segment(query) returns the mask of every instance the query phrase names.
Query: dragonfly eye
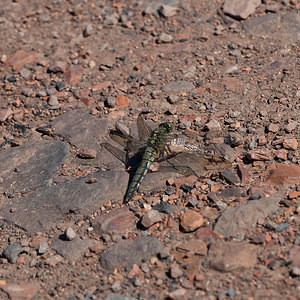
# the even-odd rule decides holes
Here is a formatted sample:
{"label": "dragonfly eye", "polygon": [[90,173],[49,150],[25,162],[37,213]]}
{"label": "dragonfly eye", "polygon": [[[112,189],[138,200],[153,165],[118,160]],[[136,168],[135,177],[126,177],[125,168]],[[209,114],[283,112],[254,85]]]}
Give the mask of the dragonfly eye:
{"label": "dragonfly eye", "polygon": [[169,131],[169,133],[173,131],[173,127],[172,127],[171,123],[167,122],[166,123],[162,123],[158,126],[162,128],[164,128],[168,133]]}

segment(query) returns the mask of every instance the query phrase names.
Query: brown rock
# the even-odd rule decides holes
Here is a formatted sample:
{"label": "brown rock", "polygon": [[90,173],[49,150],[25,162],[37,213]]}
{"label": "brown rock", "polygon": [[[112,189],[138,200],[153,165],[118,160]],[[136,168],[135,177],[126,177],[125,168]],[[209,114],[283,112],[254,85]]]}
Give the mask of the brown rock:
{"label": "brown rock", "polygon": [[183,275],[183,271],[176,265],[172,265],[174,266],[171,266],[169,271],[170,273],[170,277],[174,279],[181,277]]}
{"label": "brown rock", "polygon": [[268,131],[271,132],[275,133],[279,131],[280,127],[278,124],[276,124],[270,123],[268,126]]}
{"label": "brown rock", "polygon": [[300,197],[300,191],[296,191],[294,190],[289,192],[289,197],[290,199],[294,199],[298,197]]}
{"label": "brown rock", "polygon": [[66,70],[65,75],[66,79],[68,80],[71,85],[75,85],[79,83],[84,72],[84,69],[79,65],[70,65],[70,67]]}
{"label": "brown rock", "polygon": [[291,132],[295,129],[296,129],[299,124],[298,122],[291,120],[285,128],[286,131],[290,133]]}
{"label": "brown rock", "polygon": [[265,181],[265,183],[270,184],[280,185],[289,184],[299,184],[300,182],[300,166],[298,165],[277,164],[273,164],[268,167],[269,173]]}
{"label": "brown rock", "polygon": [[3,122],[14,112],[10,109],[12,108],[8,108],[6,109],[0,109],[0,122]]}
{"label": "brown rock", "polygon": [[111,81],[106,81],[102,82],[92,87],[92,91],[94,92],[97,91],[106,90],[110,85],[111,87]]}
{"label": "brown rock", "polygon": [[217,239],[218,237],[218,235],[212,230],[208,227],[203,227],[205,228],[200,228],[196,231],[194,235],[196,239],[198,239],[206,241],[206,242]]}
{"label": "brown rock", "polygon": [[209,121],[205,126],[206,129],[210,131],[219,131],[217,132],[221,131],[221,127],[219,122],[215,119],[213,119]]}
{"label": "brown rock", "polygon": [[256,258],[258,247],[254,245],[243,242],[217,242],[210,245],[209,256],[210,266],[216,270],[223,272],[229,272],[242,269],[250,268],[254,266],[256,262]]}
{"label": "brown rock", "polygon": [[275,150],[274,153],[276,158],[284,160],[287,160],[287,154],[288,154],[287,150],[283,149],[278,149],[280,150]]}
{"label": "brown rock", "polygon": [[245,19],[250,15],[254,13],[256,8],[257,7],[261,4],[261,0],[227,0],[224,2],[223,9],[224,13],[238,19]]}
{"label": "brown rock", "polygon": [[297,150],[298,146],[298,142],[296,138],[285,138],[283,141],[283,146],[285,149],[292,150]]}
{"label": "brown rock", "polygon": [[116,107],[117,106],[121,108],[124,108],[128,106],[131,100],[128,98],[122,95],[118,96],[115,99],[116,103]]}
{"label": "brown rock", "polygon": [[97,151],[95,149],[89,148],[82,148],[80,149],[78,154],[80,158],[89,159],[91,159],[96,158],[97,154]]}
{"label": "brown rock", "polygon": [[188,211],[184,213],[181,217],[180,224],[184,232],[191,232],[195,230],[203,225],[204,221],[203,217],[198,213],[197,212],[192,210],[188,210]]}
{"label": "brown rock", "polygon": [[9,295],[10,299],[15,300],[29,300],[34,299],[36,294],[38,291],[40,287],[38,283],[19,284],[7,283],[3,285],[0,285],[0,288]]}
{"label": "brown rock", "polygon": [[261,146],[266,145],[267,144],[267,140],[265,136],[262,136],[258,137],[258,145]]}
{"label": "brown rock", "polygon": [[35,52],[31,52],[27,53],[23,50],[20,50],[15,53],[15,54],[8,58],[6,62],[5,63],[5,68],[10,67],[14,67],[12,68],[18,69],[20,68],[27,63],[30,62],[35,59],[38,55],[39,54]]}
{"label": "brown rock", "polygon": [[57,73],[64,73],[66,71],[68,64],[67,62],[61,61],[57,61],[55,62],[50,65],[48,69],[50,72]]}
{"label": "brown rock", "polygon": [[247,158],[251,160],[258,161],[266,161],[271,160],[274,158],[269,150],[258,149],[254,149],[256,150],[250,150],[247,154]]}
{"label": "brown rock", "polygon": [[161,221],[162,219],[160,213],[156,210],[150,210],[142,217],[141,224],[146,228],[148,228],[154,224]]}
{"label": "brown rock", "polygon": [[205,242],[201,240],[190,240],[186,242],[177,246],[176,248],[179,252],[190,253],[194,253],[194,254],[206,256],[207,254],[207,246]]}
{"label": "brown rock", "polygon": [[250,177],[249,174],[248,169],[245,168],[245,167],[240,164],[238,164],[237,167],[237,173],[240,178],[241,182],[241,183],[245,183],[250,181]]}
{"label": "brown rock", "polygon": [[122,235],[123,235],[131,231],[135,222],[135,218],[133,213],[126,208],[122,208],[111,212],[109,213],[98,216],[92,222],[92,226],[93,226],[96,233],[100,235],[106,234],[113,235],[117,234]]}

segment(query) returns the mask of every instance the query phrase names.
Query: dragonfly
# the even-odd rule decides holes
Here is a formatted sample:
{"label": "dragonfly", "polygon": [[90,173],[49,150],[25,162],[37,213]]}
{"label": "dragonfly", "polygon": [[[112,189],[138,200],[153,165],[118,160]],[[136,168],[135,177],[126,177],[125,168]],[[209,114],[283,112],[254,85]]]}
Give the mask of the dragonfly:
{"label": "dragonfly", "polygon": [[[120,160],[128,167],[139,165],[134,174],[127,189],[123,202],[127,203],[132,199],[146,175],[154,161],[160,159],[159,170],[164,169],[170,171],[170,169],[186,176],[194,174],[200,177],[204,171],[213,171],[217,164],[223,164],[223,168],[227,168],[231,165],[227,160],[215,155],[208,155],[200,154],[194,146],[184,145],[184,140],[173,133],[173,126],[168,122],[161,123],[156,129],[152,130],[140,113],[137,119],[138,140],[133,137],[130,133],[118,130],[112,130],[109,134],[111,139],[123,147],[125,152],[109,143],[102,143],[103,147]],[[173,152],[175,148],[180,148],[178,152]]]}

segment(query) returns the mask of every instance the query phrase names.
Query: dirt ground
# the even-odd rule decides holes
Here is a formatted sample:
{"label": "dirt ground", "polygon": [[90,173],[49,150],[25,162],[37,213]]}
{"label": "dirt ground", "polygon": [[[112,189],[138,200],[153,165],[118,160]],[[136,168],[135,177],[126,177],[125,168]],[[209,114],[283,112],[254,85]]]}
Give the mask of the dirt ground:
{"label": "dirt ground", "polygon": [[[157,0],[152,1],[2,0],[0,10],[0,251],[0,299],[7,299],[129,300],[137,299],[300,299],[300,3],[294,0],[235,1]],[[157,172],[149,173],[129,205],[122,204],[129,178],[123,164],[100,145],[107,140],[110,128],[133,129],[139,113],[152,125],[170,121],[176,133],[202,151],[193,157],[201,157],[201,174],[182,177],[176,174]],[[198,168],[196,158],[191,167]]]}

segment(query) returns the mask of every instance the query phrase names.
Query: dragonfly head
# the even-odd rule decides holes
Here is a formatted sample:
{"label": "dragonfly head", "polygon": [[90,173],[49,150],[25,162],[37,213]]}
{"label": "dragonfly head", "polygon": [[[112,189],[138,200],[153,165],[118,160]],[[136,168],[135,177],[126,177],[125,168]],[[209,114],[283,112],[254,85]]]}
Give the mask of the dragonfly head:
{"label": "dragonfly head", "polygon": [[172,127],[171,123],[167,122],[163,123],[162,122],[159,126],[159,128],[165,129],[167,133],[171,133],[173,130],[173,125]]}

